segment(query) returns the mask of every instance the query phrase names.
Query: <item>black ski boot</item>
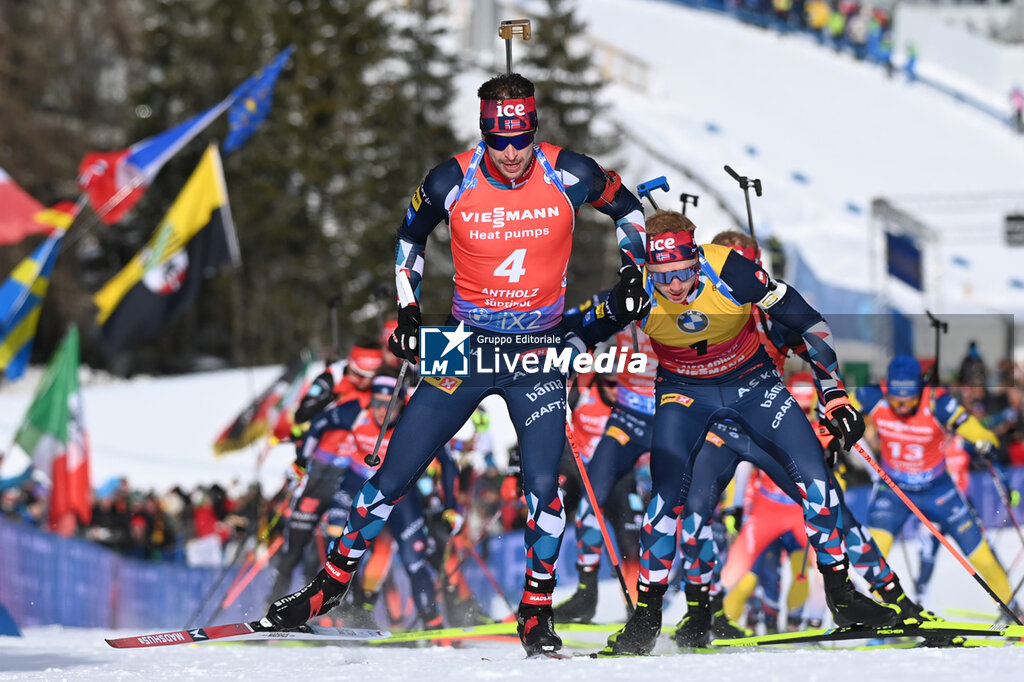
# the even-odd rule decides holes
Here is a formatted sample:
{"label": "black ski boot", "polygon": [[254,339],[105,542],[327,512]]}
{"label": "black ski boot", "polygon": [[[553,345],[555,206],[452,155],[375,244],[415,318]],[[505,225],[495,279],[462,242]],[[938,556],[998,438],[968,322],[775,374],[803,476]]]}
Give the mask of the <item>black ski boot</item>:
{"label": "black ski boot", "polygon": [[710,586],[686,584],[685,591],[687,610],[686,614],[678,624],[672,639],[680,648],[691,648],[706,647],[711,643],[712,615],[708,590]]}
{"label": "black ski boot", "polygon": [[753,632],[741,626],[737,623],[729,619],[724,608],[724,598],[725,594],[724,591],[710,598],[710,608],[712,616],[712,632],[714,637],[726,639],[727,638],[740,638],[752,636]]}
{"label": "black ski boot", "polygon": [[438,609],[436,604],[432,603],[431,604],[420,608],[418,614],[424,630],[438,630],[444,628],[444,619],[443,615]]}
{"label": "black ski boot", "polygon": [[551,606],[551,597],[556,581],[554,577],[544,580],[538,580],[527,577],[522,600],[518,608],[517,621],[517,632],[528,656],[559,651],[562,647],[562,642],[554,630],[553,610]]}
{"label": "black ski boot", "polygon": [[890,626],[900,621],[899,612],[895,607],[879,603],[858,592],[850,580],[848,572],[849,562],[845,557],[841,562],[831,565],[818,565],[818,569],[823,575],[826,602],[837,626],[864,625],[877,627]]}
{"label": "black ski boot", "polygon": [[362,596],[352,606],[349,620],[345,621],[346,625],[353,628],[374,629],[378,628],[374,613],[378,599],[378,593],[374,592],[363,592]]}
{"label": "black ski boot", "polygon": [[610,636],[602,653],[614,655],[648,655],[653,649],[661,630],[663,597],[667,589],[667,585],[655,584],[648,585],[638,584],[638,593],[637,608],[621,630]]}
{"label": "black ski boot", "polygon": [[445,613],[450,627],[467,627],[495,623],[494,619],[488,616],[475,598],[471,596],[467,598],[459,598],[456,586],[446,586],[444,592]]}
{"label": "black ski boot", "polygon": [[921,622],[935,622],[944,620],[932,612],[925,609],[919,604],[909,598],[903,589],[897,576],[893,575],[893,579],[876,592],[885,603],[894,606],[898,609],[901,621],[906,624],[910,624],[914,621]]}
{"label": "black ski boot", "polygon": [[590,566],[578,565],[579,583],[577,589],[569,599],[554,607],[554,617],[556,622],[563,623],[577,622],[582,623],[591,623],[596,612],[598,592],[597,566]]}
{"label": "black ski boot", "polygon": [[358,565],[358,559],[352,559],[336,556],[330,556],[324,569],[320,570],[310,583],[297,592],[277,600],[271,604],[264,619],[275,627],[283,629],[298,627],[314,617],[331,611],[341,600],[347,591],[353,575]]}

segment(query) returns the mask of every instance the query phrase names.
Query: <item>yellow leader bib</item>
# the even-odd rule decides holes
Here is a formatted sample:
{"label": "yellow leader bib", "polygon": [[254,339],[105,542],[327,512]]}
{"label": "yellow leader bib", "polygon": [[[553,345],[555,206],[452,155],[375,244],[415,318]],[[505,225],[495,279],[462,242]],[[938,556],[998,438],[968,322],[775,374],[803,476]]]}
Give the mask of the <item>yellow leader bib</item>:
{"label": "yellow leader bib", "polygon": [[727,257],[732,251],[731,247],[716,245],[702,245],[701,249],[698,293],[688,302],[680,304],[673,303],[659,293],[647,279],[652,297],[652,309],[642,328],[650,336],[655,353],[663,367],[682,376],[701,378],[720,376],[731,371],[753,357],[761,346],[750,304],[739,304],[725,291],[719,275]]}

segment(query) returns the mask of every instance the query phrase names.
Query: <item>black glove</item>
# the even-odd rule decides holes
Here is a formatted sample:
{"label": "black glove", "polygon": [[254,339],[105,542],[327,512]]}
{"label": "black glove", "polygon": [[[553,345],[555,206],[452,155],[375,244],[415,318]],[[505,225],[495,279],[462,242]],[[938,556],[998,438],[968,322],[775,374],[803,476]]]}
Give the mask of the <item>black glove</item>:
{"label": "black glove", "polygon": [[390,350],[398,358],[407,360],[414,365],[418,360],[418,350],[419,330],[421,323],[421,315],[418,305],[413,304],[400,308],[396,327],[388,340]]}
{"label": "black glove", "polygon": [[823,449],[825,462],[833,469],[839,460],[842,450],[839,440],[832,432],[824,421],[818,421],[815,427],[816,434]]}
{"label": "black glove", "polygon": [[850,403],[848,396],[841,390],[830,391],[834,397],[825,396],[826,402],[824,410],[825,418],[822,422],[835,437],[844,450],[851,450],[864,434],[865,428],[864,420],[860,414]]}
{"label": "black glove", "polygon": [[510,476],[518,476],[521,472],[521,463],[522,463],[520,451],[518,446],[512,446],[509,451],[508,461],[506,474]]}
{"label": "black glove", "polygon": [[611,299],[612,313],[617,321],[624,325],[630,322],[644,318],[650,311],[650,298],[645,289],[641,270],[634,265],[628,265],[620,269],[620,281],[613,290]]}
{"label": "black glove", "polygon": [[311,420],[330,405],[335,398],[334,390],[334,379],[332,373],[328,370],[318,375],[306,393],[301,399],[299,406],[295,409],[294,420],[297,425]]}
{"label": "black glove", "polygon": [[973,443],[973,446],[978,457],[984,461],[993,461],[996,459],[997,451],[991,442],[987,440],[979,440]]}
{"label": "black glove", "polygon": [[742,526],[743,516],[743,510],[742,506],[731,506],[722,509],[722,521],[728,533],[735,536],[739,532]]}

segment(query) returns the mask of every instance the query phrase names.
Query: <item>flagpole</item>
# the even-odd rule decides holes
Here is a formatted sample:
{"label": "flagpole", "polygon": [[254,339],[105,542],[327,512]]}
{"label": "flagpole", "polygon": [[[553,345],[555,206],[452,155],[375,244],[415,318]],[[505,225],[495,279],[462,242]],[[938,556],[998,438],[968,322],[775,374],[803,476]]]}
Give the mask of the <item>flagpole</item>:
{"label": "flagpole", "polygon": [[[146,172],[135,173],[130,182],[117,190],[99,209],[94,212],[89,221],[68,240],[68,247],[72,246],[101,221],[103,217],[115,209],[125,199],[148,179]],[[200,127],[169,148],[168,160],[206,129],[215,120],[234,103],[236,96],[232,93],[219,104],[210,110],[217,112]],[[79,211],[84,204],[88,202],[88,194],[84,190],[75,204]]]}
{"label": "flagpole", "polygon": [[[119,205],[123,200],[147,181],[152,181],[165,163],[208,127],[226,111],[230,109],[246,92],[246,87],[257,77],[263,74],[267,68],[276,68],[274,79],[295,49],[291,44],[270,62],[237,86],[220,102],[199,116],[196,127],[178,139],[174,140],[159,156],[157,160],[138,171],[126,185],[120,188],[96,211],[93,219],[79,231],[83,236],[94,226],[96,222]],[[117,172],[112,167],[103,172]],[[139,147],[137,143],[128,148]],[[75,240],[68,243],[74,244]]]}

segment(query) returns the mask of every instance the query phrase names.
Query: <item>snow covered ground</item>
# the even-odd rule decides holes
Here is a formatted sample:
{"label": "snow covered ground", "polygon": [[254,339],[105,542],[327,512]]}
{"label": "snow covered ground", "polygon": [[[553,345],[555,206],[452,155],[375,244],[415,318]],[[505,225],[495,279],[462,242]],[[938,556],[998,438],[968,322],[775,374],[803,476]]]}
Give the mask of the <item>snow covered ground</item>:
{"label": "snow covered ground", "polygon": [[[850,651],[831,649],[763,649],[715,654],[675,654],[674,647],[664,637],[655,652],[667,655],[641,659],[594,660],[583,658],[568,661],[526,660],[518,642],[476,643],[462,649],[343,646],[306,647],[283,644],[207,644],[118,651],[107,646],[102,638],[143,634],[135,631],[43,627],[27,629],[23,638],[0,637],[0,681],[73,680],[91,681],[124,680],[230,680],[280,682],[299,672],[308,679],[449,681],[454,680],[533,680],[546,675],[562,681],[609,682],[625,679],[693,679],[779,681],[863,682],[869,680],[949,682],[971,679],[1018,680],[1024,667],[1024,647],[1002,648]],[[997,610],[982,590],[951,557],[940,555],[928,605],[949,618],[965,619],[949,611],[956,608],[992,612]],[[617,582],[608,579],[600,584],[599,622],[621,621],[625,612]],[[1013,530],[997,532],[997,552],[1009,564],[1022,546]],[[563,638],[591,644],[566,649],[576,654],[600,649],[604,635],[563,632]],[[665,624],[675,624],[686,609],[678,594],[665,609]],[[899,545],[890,556],[895,571],[908,576]],[[570,576],[564,576],[555,600],[568,596],[572,588]],[[496,600],[491,615],[504,617]],[[916,567],[916,552],[911,547],[912,565]],[[1019,579],[1020,566],[1011,577]]]}
{"label": "snow covered ground", "polygon": [[296,673],[309,680],[410,680],[429,682],[557,679],[561,682],[606,682],[643,679],[655,680],[704,679],[726,682],[745,680],[771,682],[862,682],[866,680],[1017,680],[1024,665],[1024,649],[836,651],[826,650],[779,651],[767,650],[729,654],[658,656],[640,659],[525,660],[518,644],[489,644],[467,648],[409,648],[254,646],[204,644],[135,650],[112,650],[100,639],[110,633],[44,628],[32,632],[23,640],[0,641],[0,680],[73,680],[80,681],[143,680],[147,682],[188,679],[283,682]]}
{"label": "snow covered ground", "polygon": [[[765,183],[764,198],[752,198],[757,225],[826,259],[819,275],[831,282],[851,286],[872,281],[878,262],[867,213],[872,197],[1002,193],[1020,197],[1024,180],[1024,140],[942,95],[897,80],[887,81],[878,69],[824,51],[804,41],[744,27],[732,21],[657,2],[583,0],[591,35],[619,45],[651,64],[650,84],[643,95],[615,85],[608,92],[617,122],[701,173],[702,179],[727,198],[734,213],[745,215],[742,193],[720,167],[725,163]],[[631,678],[708,677],[725,680],[908,680],[1021,679],[1024,649],[873,651],[770,651],[625,660],[524,661],[518,644],[491,643],[464,649],[378,649],[374,648],[205,645],[124,651],[110,649],[101,638],[138,633],[48,627],[29,629],[21,639],[0,637],[0,680],[113,680],[234,679],[281,681],[298,672],[311,679],[515,680],[547,675],[590,682]],[[139,378],[124,382],[83,378],[85,413],[91,437],[93,484],[124,474],[135,487],[247,482],[256,477],[256,448],[215,459],[212,441],[240,409],[277,376],[280,368],[259,368],[164,379]],[[936,286],[946,286],[934,312],[1001,306],[1024,311],[1024,293],[1005,284],[1020,268],[987,228],[967,230],[988,208],[957,215],[964,239],[941,240],[929,257]],[[985,595],[955,561],[946,556],[938,565],[930,607],[996,611]],[[689,180],[632,146],[624,173],[631,184],[664,174],[673,188],[661,204],[676,208],[679,191],[700,192]],[[8,446],[38,381],[31,377],[0,390],[0,448]],[[730,226],[726,215],[705,199],[693,213],[702,240]],[[293,454],[284,445],[273,452],[259,474],[267,487],[276,487]],[[621,620],[623,608],[614,582],[602,583],[601,620]],[[1017,555],[1019,540],[1003,531],[998,541],[1007,564]],[[479,74],[472,74],[472,83],[460,88],[459,110],[470,111]],[[946,249],[951,243],[967,253],[969,265],[951,270]],[[495,400],[498,448],[506,447],[512,436]],[[679,598],[667,609],[666,622],[675,623],[684,608]],[[907,576],[898,546],[891,557],[897,570]],[[571,588],[567,579],[555,597],[565,597]],[[936,204],[917,201],[925,213]],[[1010,577],[1020,580],[1020,563]]]}

